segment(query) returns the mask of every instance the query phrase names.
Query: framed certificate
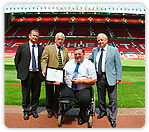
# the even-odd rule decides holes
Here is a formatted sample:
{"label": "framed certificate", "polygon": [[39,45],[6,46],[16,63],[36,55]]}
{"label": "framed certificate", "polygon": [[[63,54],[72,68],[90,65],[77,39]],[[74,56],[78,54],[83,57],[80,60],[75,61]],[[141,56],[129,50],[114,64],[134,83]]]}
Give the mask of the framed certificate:
{"label": "framed certificate", "polygon": [[47,67],[46,70],[46,74],[45,78],[46,76],[46,81],[56,82],[60,82],[63,83],[64,77],[64,70],[59,69],[55,68]]}

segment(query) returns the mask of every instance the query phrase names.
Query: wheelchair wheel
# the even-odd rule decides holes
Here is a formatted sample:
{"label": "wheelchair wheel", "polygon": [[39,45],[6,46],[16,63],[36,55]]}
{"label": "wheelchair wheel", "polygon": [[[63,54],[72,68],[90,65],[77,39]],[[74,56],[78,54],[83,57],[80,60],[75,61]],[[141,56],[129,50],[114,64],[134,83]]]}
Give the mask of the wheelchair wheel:
{"label": "wheelchair wheel", "polygon": [[93,123],[93,118],[90,114],[88,122],[88,127],[91,128]]}
{"label": "wheelchair wheel", "polygon": [[58,120],[58,126],[61,127],[62,123],[62,115],[59,115]]}

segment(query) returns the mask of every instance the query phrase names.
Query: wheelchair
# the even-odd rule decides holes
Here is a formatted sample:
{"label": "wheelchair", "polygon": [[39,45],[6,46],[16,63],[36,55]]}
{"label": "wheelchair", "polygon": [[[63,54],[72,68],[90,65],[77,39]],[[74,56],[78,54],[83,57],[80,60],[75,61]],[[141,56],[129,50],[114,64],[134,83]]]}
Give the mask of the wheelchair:
{"label": "wheelchair", "polygon": [[[64,117],[66,112],[69,110],[78,106],[78,103],[76,99],[73,100],[68,98],[67,99],[65,98],[59,98],[59,107],[58,126],[61,127],[63,123],[64,119],[62,118]],[[92,96],[89,107],[88,106],[87,112],[89,117],[88,120],[88,128],[91,128],[93,124],[93,116],[95,116],[95,87],[96,86],[92,85],[91,92]]]}

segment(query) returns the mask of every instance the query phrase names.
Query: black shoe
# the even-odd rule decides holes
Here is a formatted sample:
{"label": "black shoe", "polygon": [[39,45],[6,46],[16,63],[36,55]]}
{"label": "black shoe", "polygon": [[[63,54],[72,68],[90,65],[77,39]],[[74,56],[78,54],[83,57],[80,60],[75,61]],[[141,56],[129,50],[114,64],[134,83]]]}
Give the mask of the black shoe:
{"label": "black shoe", "polygon": [[111,121],[111,125],[113,128],[116,127],[116,121]]}
{"label": "black shoe", "polygon": [[30,110],[28,114],[29,114],[30,117],[32,114],[32,112]]}
{"label": "black shoe", "polygon": [[55,118],[58,119],[58,114],[56,113],[54,113]]}
{"label": "black shoe", "polygon": [[83,119],[79,116],[78,121],[78,125],[82,125],[84,123]]}
{"label": "black shoe", "polygon": [[52,118],[52,114],[53,116],[52,112],[48,112],[48,118]]}
{"label": "black shoe", "polygon": [[29,113],[28,112],[24,112],[24,120],[28,120],[29,118]]}
{"label": "black shoe", "polygon": [[107,115],[106,113],[102,114],[99,113],[97,117],[97,119],[100,119]]}
{"label": "black shoe", "polygon": [[35,110],[33,113],[32,111],[32,114],[34,118],[38,118],[38,114]]}

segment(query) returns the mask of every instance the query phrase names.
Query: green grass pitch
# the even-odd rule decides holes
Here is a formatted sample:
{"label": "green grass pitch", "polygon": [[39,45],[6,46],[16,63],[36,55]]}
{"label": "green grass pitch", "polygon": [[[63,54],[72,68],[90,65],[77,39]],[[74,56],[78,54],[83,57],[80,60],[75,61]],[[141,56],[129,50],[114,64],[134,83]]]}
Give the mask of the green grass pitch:
{"label": "green grass pitch", "polygon": [[[121,108],[128,108],[132,107],[143,108],[145,107],[145,81],[141,81],[144,80],[145,80],[145,60],[121,60],[122,64],[122,83],[117,85],[117,89],[118,107]],[[5,64],[4,62],[5,68],[5,76],[4,74],[5,80],[5,88],[4,92],[5,104],[8,105],[21,105],[22,103],[22,94],[21,89],[20,80],[17,79],[17,75],[16,70],[14,64],[14,59],[12,58],[5,58]],[[45,106],[46,100],[46,96],[44,82],[42,82],[41,92],[40,99],[40,106]],[[98,102],[97,104],[98,99],[97,94],[97,88],[95,91],[96,103],[96,107],[98,107]],[[107,103],[108,105],[108,97],[106,97]],[[128,82],[130,83],[125,83]]]}

